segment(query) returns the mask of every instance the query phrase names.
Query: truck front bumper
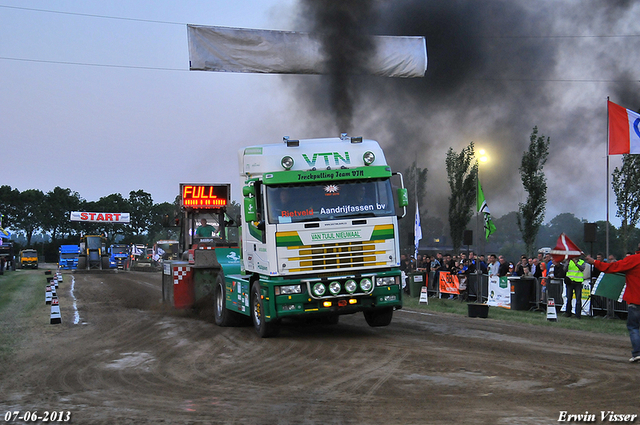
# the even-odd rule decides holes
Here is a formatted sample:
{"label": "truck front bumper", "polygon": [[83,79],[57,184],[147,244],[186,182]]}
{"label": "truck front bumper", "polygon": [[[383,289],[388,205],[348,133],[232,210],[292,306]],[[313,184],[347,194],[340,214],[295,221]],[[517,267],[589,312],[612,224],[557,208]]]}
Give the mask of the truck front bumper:
{"label": "truck front bumper", "polygon": [[[279,318],[300,315],[334,315],[351,314],[371,309],[391,307],[395,309],[402,309],[402,292],[400,284],[400,274],[396,271],[388,271],[359,277],[354,279],[370,278],[373,283],[373,289],[365,293],[355,291],[352,295],[342,290],[336,296],[332,296],[327,292],[322,296],[312,295],[311,291],[315,282],[305,279],[298,281],[283,281],[281,286],[288,286],[297,283],[301,284],[301,293],[278,295],[274,285],[273,294],[269,294],[275,302],[271,304],[275,311],[271,311],[272,315]],[[351,277],[347,276],[342,278],[328,279],[321,281],[328,286],[331,281],[337,281],[343,286]],[[391,279],[398,283],[380,285],[377,278],[384,278]]]}

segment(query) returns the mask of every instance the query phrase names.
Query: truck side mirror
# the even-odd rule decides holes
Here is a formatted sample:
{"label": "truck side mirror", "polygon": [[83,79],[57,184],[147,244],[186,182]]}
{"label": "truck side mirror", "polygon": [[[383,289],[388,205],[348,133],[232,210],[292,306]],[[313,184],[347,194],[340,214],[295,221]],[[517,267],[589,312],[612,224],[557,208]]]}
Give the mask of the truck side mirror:
{"label": "truck side mirror", "polygon": [[246,185],[244,186],[243,187],[243,195],[244,197],[255,196],[255,187],[252,185]]}
{"label": "truck side mirror", "polygon": [[407,207],[409,203],[408,198],[408,192],[406,188],[398,188],[397,191],[398,203],[399,207]]}

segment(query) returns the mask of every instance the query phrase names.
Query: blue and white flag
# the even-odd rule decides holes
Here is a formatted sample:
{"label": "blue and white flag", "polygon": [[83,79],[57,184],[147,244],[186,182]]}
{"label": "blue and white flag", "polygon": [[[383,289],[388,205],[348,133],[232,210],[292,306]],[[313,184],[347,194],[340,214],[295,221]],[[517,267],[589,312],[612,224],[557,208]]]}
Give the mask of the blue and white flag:
{"label": "blue and white flag", "polygon": [[418,204],[418,202],[416,199],[416,208],[414,228],[414,239],[415,251],[414,258],[418,259],[417,258],[418,252],[419,242],[422,238],[422,234],[420,216]]}

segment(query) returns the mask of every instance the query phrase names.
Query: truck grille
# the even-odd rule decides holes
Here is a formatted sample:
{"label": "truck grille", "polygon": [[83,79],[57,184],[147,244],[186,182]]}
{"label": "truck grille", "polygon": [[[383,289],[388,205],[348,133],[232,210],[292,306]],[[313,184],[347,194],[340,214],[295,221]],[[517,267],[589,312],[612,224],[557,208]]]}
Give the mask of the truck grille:
{"label": "truck grille", "polygon": [[353,242],[331,243],[308,246],[298,246],[283,248],[280,258],[285,262],[286,267],[280,271],[292,273],[315,271],[325,271],[333,269],[356,268],[363,268],[390,265],[393,258],[393,240],[377,240],[373,241],[363,241]]}

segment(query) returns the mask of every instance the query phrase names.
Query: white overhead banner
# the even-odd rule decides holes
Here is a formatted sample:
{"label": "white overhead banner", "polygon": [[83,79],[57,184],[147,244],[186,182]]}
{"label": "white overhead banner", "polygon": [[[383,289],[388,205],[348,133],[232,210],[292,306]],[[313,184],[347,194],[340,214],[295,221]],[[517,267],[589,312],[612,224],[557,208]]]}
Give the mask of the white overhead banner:
{"label": "white overhead banner", "polygon": [[[229,72],[294,74],[325,74],[324,58],[321,52],[321,43],[308,33],[285,31],[246,29],[210,26],[187,25],[189,49],[190,70]],[[375,55],[368,60],[368,73],[379,76],[412,78],[424,76],[427,66],[426,39],[421,36],[373,36],[375,47]]]}
{"label": "white overhead banner", "polygon": [[130,213],[118,213],[96,212],[85,212],[72,211],[70,214],[70,222],[96,222],[119,223],[130,223]]}

